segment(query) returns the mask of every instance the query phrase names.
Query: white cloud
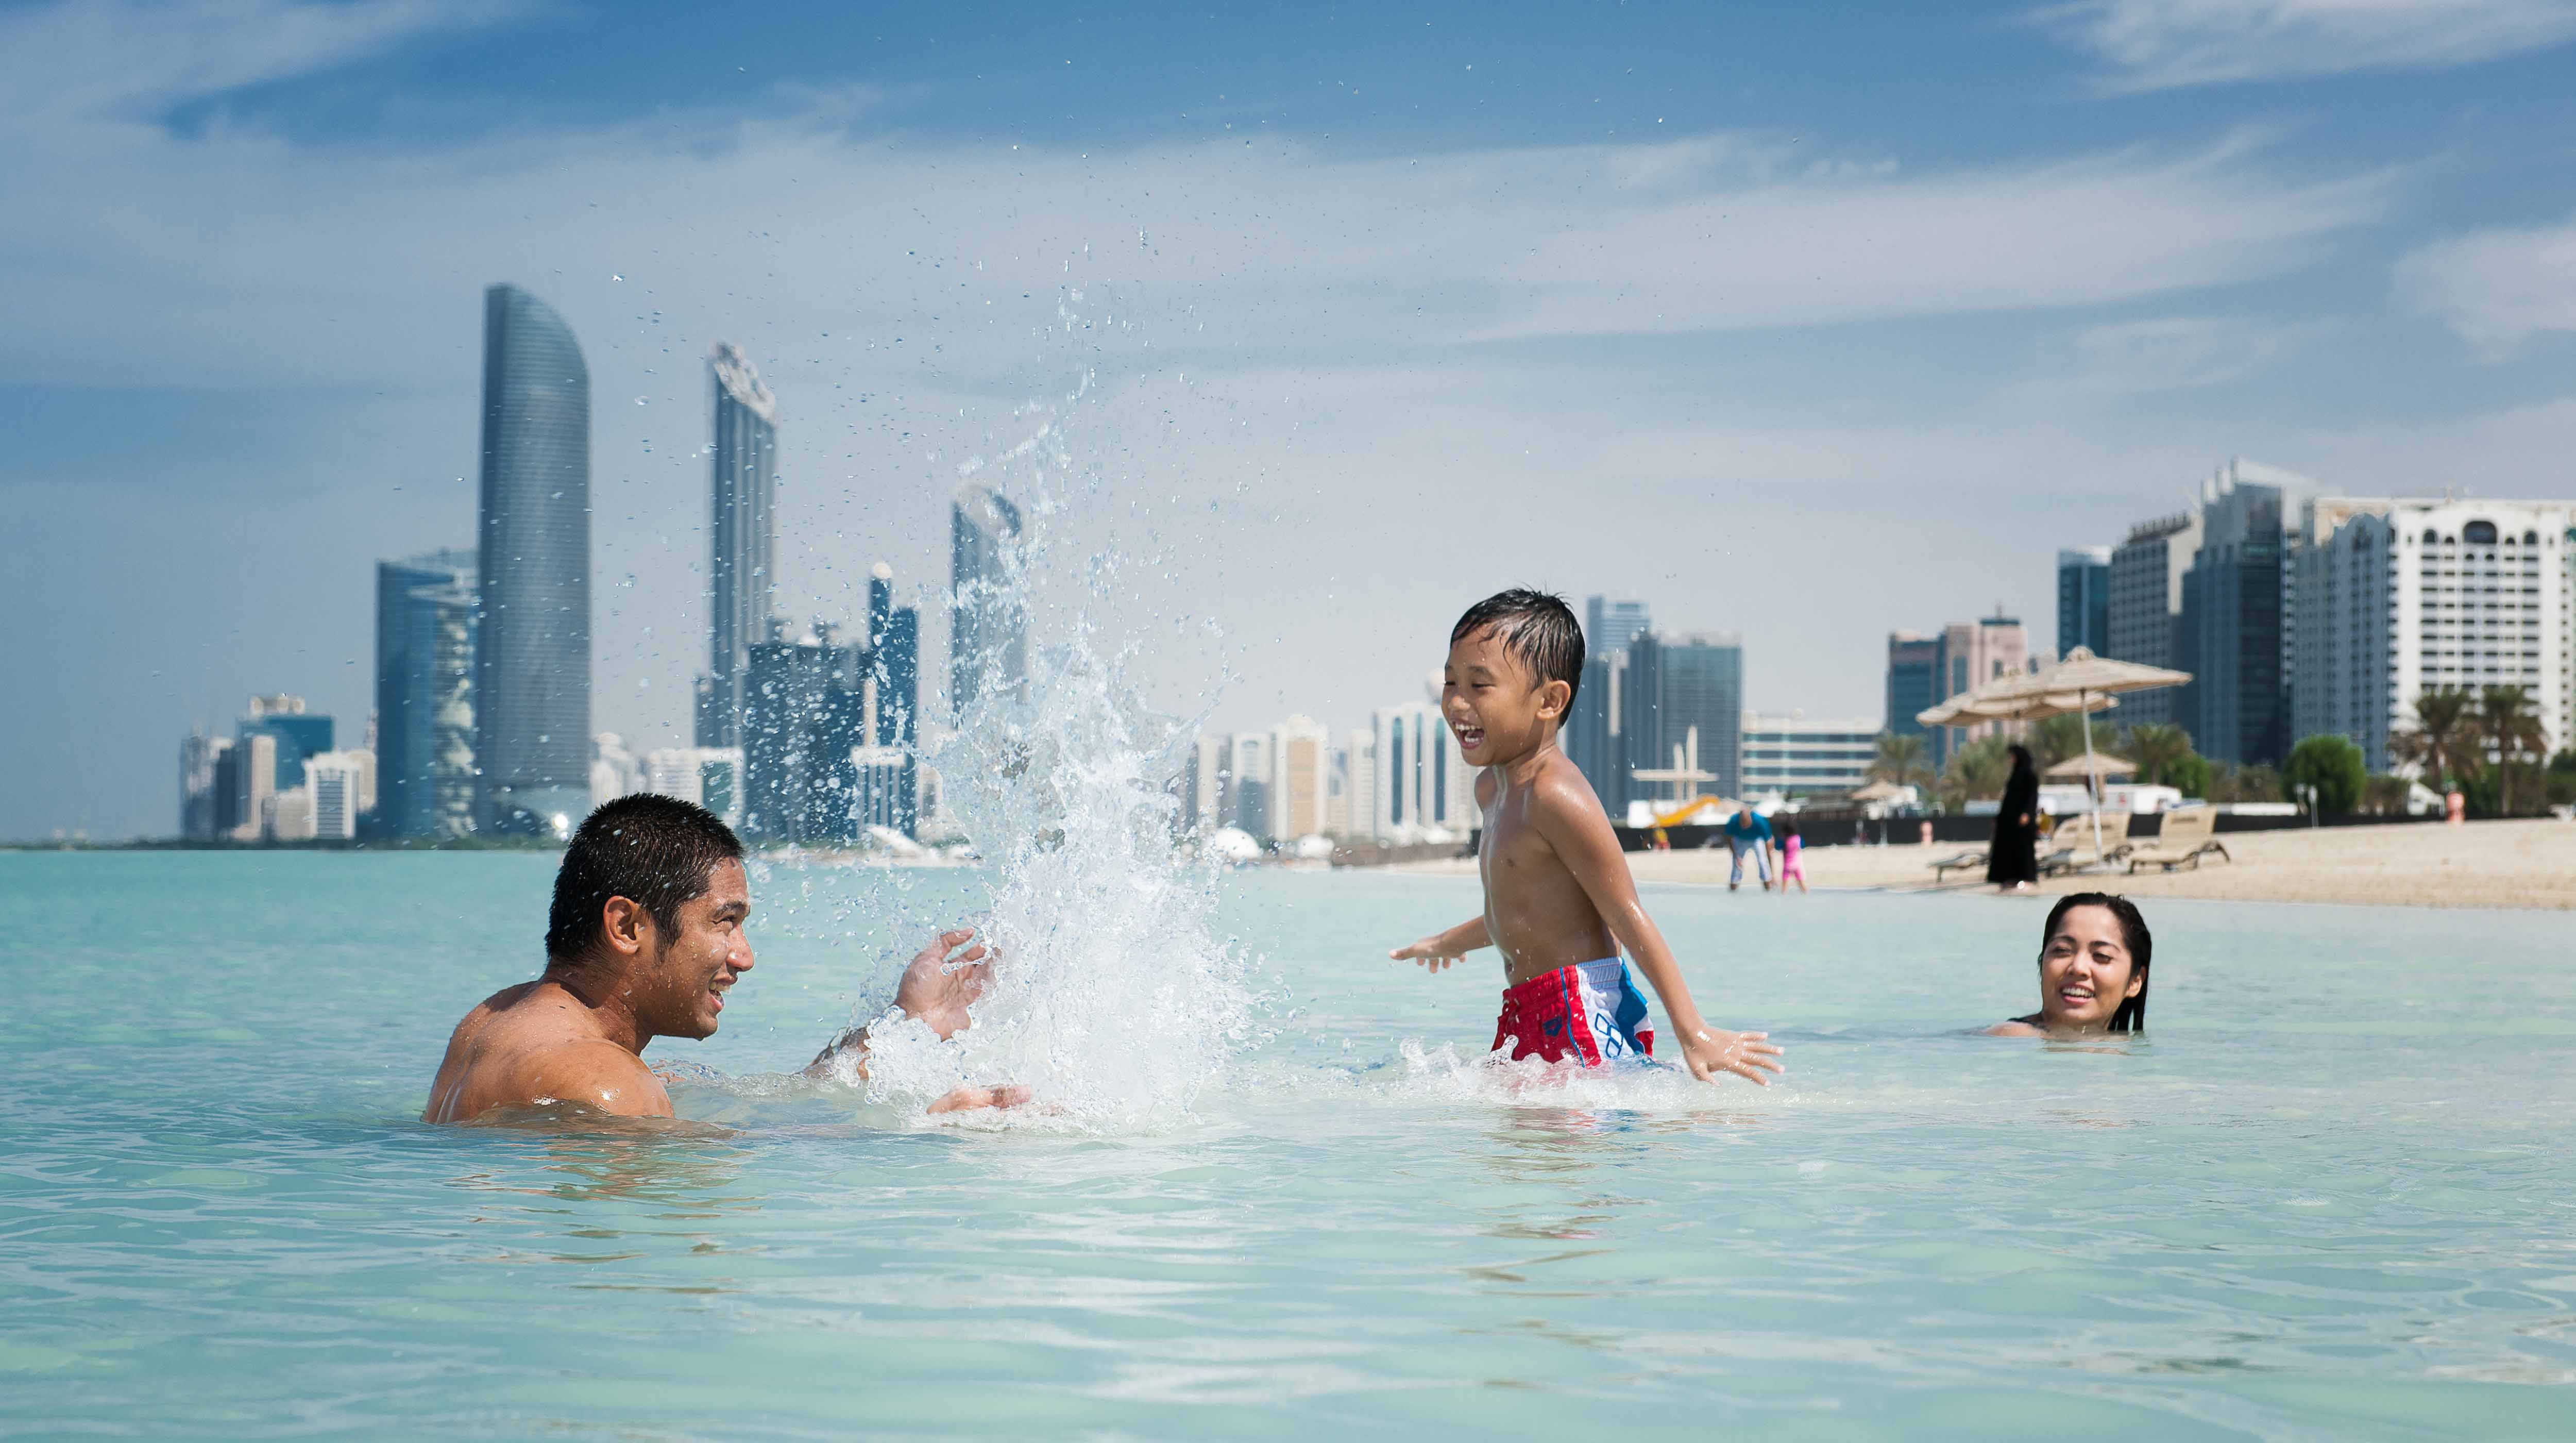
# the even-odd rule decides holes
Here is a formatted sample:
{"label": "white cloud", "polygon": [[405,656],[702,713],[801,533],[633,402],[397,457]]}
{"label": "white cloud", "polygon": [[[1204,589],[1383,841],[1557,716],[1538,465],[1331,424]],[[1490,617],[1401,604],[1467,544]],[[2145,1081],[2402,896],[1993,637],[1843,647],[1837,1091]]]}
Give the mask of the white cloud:
{"label": "white cloud", "polygon": [[308,74],[380,55],[425,35],[474,29],[535,13],[531,0],[363,0],[342,4],[299,3],[295,0],[220,0],[197,4],[147,3],[143,0],[62,0],[0,18],[0,114],[16,122],[141,121],[157,120],[150,110],[259,83]]}
{"label": "white cloud", "polygon": [[2390,69],[2417,69],[2477,62],[2560,44],[2576,36],[2576,5],[2566,0],[2080,0],[2035,11],[2033,19],[2116,68],[2107,88],[2128,91]]}
{"label": "white cloud", "polygon": [[2486,230],[2430,244],[2402,257],[2396,272],[2399,293],[2420,311],[2439,317],[2487,361],[2507,360],[2543,334],[2576,331],[2576,215],[2556,225]]}

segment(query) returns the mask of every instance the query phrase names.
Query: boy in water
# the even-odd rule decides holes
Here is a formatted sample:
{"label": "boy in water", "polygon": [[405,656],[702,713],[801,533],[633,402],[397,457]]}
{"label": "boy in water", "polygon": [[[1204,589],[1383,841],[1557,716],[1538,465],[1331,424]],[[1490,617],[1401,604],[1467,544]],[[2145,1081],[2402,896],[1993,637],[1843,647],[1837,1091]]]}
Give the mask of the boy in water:
{"label": "boy in water", "polygon": [[1699,1014],[1664,939],[1641,905],[1612,827],[1588,782],[1557,746],[1558,733],[1580,681],[1585,647],[1579,626],[1562,598],[1512,589],[1474,605],[1454,627],[1443,683],[1443,712],[1469,765],[1480,769],[1475,786],[1484,821],[1478,862],[1486,894],[1484,915],[1390,953],[1438,972],[1478,947],[1499,946],[1507,981],[1494,1046],[1511,1041],[1513,1058],[1576,1059],[1585,1066],[1652,1055],[1645,1003],[1620,955],[1622,948],[1646,974],[1677,1033],[1681,1059],[1694,1078],[1712,1082],[1728,1071],[1766,1086],[1783,1053],[1761,1033],[1736,1033],[1708,1026]]}

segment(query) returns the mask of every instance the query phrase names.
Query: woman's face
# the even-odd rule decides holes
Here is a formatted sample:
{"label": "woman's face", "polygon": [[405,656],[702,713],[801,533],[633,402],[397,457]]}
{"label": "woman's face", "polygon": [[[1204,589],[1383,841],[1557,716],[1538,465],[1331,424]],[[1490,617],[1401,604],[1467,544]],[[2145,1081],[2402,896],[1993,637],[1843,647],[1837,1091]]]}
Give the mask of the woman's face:
{"label": "woman's face", "polygon": [[2050,1029],[2103,1030],[2123,1001],[2139,993],[2143,981],[2137,974],[2117,917],[2105,906],[2070,907],[2045,945],[2039,964],[2043,1021]]}

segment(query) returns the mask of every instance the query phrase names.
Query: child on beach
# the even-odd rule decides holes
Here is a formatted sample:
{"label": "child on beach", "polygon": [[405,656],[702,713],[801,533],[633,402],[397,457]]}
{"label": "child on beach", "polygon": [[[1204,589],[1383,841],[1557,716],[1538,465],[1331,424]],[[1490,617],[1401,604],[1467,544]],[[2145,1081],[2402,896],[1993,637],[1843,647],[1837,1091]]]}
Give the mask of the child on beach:
{"label": "child on beach", "polygon": [[1784,897],[1792,880],[1796,882],[1801,895],[1807,895],[1808,887],[1803,865],[1803,844],[1795,818],[1783,816],[1774,825],[1780,859],[1780,892]]}
{"label": "child on beach", "polygon": [[1681,1060],[1695,1078],[1712,1082],[1729,1071],[1765,1086],[1783,1052],[1762,1033],[1732,1033],[1704,1023],[1659,930],[1641,906],[1613,828],[1586,779],[1557,746],[1558,733],[1581,680],[1584,646],[1579,626],[1561,597],[1512,589],[1469,608],[1453,630],[1443,685],[1443,711],[1468,765],[1479,769],[1475,789],[1484,820],[1478,861],[1485,890],[1484,915],[1389,953],[1437,972],[1488,944],[1502,951],[1507,982],[1493,1047],[1511,1044],[1513,1058],[1576,1059],[1584,1066],[1651,1056],[1653,1041],[1645,1004],[1620,950],[1645,973],[1677,1034]]}

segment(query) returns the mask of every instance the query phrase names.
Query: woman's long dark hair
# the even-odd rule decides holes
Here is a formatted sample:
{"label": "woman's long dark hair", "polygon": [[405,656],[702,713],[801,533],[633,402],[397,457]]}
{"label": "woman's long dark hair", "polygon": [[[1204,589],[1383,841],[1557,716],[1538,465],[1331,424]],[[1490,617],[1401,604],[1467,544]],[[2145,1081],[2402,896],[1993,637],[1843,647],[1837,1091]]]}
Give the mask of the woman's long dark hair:
{"label": "woman's long dark hair", "polygon": [[2152,939],[2150,931],[2137,907],[2123,896],[2094,892],[2063,895],[2052,908],[2043,927],[2042,956],[2065,914],[2076,907],[2097,906],[2109,910],[2118,921],[2139,987],[2135,996],[2124,999],[2108,1023],[2109,1032],[2128,1033],[2142,1030],[2147,1009]]}

